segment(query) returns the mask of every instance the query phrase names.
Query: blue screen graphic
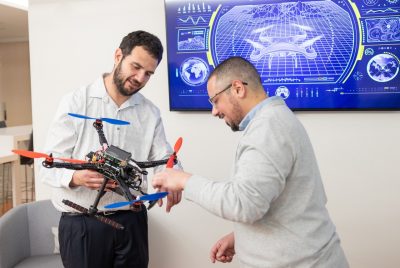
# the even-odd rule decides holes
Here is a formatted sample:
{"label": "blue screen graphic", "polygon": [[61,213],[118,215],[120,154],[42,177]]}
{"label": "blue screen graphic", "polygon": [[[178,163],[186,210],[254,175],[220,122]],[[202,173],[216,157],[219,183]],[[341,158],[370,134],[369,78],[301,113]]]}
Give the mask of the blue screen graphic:
{"label": "blue screen graphic", "polygon": [[278,95],[284,99],[290,108],[297,110],[307,110],[400,109],[399,51],[400,47],[400,0],[361,0],[357,1],[343,0],[299,1],[259,1],[255,0],[231,1],[192,1],[166,0],[166,9],[168,68],[170,103],[170,110],[211,110],[206,89],[208,75],[219,63],[232,56],[241,56],[253,63],[259,71],[265,91],[271,96]]}

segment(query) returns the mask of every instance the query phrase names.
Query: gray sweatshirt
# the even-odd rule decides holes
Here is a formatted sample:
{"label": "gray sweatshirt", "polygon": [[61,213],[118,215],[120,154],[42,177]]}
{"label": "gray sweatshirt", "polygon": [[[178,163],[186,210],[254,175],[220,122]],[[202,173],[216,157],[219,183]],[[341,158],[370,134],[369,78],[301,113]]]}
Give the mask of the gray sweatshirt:
{"label": "gray sweatshirt", "polygon": [[232,178],[222,181],[215,181],[194,174],[188,181],[185,188],[185,198],[198,204],[215,215],[234,222],[235,250],[242,267],[307,267],[340,268],[349,267],[340,245],[340,241],[325,206],[327,201],[313,149],[305,129],[280,97],[271,97],[258,104],[241,122],[245,122],[243,135],[238,144]]}

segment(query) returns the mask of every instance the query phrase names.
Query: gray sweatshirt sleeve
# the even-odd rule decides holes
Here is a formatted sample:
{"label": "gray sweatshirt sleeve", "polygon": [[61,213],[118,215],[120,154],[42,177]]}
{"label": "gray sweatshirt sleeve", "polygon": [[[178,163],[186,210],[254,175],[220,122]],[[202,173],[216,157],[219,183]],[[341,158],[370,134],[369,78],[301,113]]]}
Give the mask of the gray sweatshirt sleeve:
{"label": "gray sweatshirt sleeve", "polygon": [[[222,181],[215,181],[194,174],[188,181],[185,187],[185,198],[198,204],[212,213],[228,220],[246,223],[252,223],[262,218],[269,209],[272,201],[277,198],[284,189],[286,177],[289,174],[293,164],[293,148],[287,142],[287,138],[280,130],[279,123],[261,118],[257,120],[253,120],[246,130],[238,146],[236,157],[234,170],[232,178]],[[274,127],[270,126],[274,123]]]}

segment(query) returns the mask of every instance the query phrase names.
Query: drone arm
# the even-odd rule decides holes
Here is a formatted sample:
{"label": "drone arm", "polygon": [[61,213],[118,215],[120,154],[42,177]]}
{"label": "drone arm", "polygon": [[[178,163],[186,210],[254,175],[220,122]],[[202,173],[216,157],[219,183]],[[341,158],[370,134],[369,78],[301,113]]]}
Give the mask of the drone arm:
{"label": "drone arm", "polygon": [[97,213],[98,210],[97,207],[101,198],[105,193],[105,188],[109,179],[105,177],[104,178],[103,182],[96,196],[96,198],[93,204],[94,205],[91,205],[88,211],[91,216]]}
{"label": "drone arm", "polygon": [[75,164],[63,162],[55,162],[43,161],[42,164],[44,167],[49,168],[64,168],[74,170],[83,170],[87,169],[92,170],[96,170],[96,171],[100,170],[96,164],[91,163]]}
{"label": "drone arm", "polygon": [[118,187],[114,188],[110,188],[109,190],[119,195],[124,196],[124,193],[121,189],[121,187]]}
{"label": "drone arm", "polygon": [[[152,161],[139,162],[132,159],[130,159],[134,162],[141,168],[150,168],[162,165],[165,165],[168,161],[168,159]],[[174,160],[175,164],[177,163],[176,159],[175,161]]]}
{"label": "drone arm", "polygon": [[114,176],[114,178],[118,183],[120,187],[121,192],[122,192],[124,197],[128,200],[130,201],[134,200],[134,198],[130,192],[129,190],[129,186],[125,183],[126,177],[127,176],[125,173],[124,169],[121,168],[120,171],[120,176]]}
{"label": "drone arm", "polygon": [[103,130],[99,131],[98,130],[99,137],[100,145],[107,144],[108,146],[108,143],[105,137]]}
{"label": "drone arm", "polygon": [[104,144],[108,145],[107,139],[106,139],[104,134],[103,127],[101,120],[96,120],[93,124],[94,127],[98,133],[100,145],[103,146]]}

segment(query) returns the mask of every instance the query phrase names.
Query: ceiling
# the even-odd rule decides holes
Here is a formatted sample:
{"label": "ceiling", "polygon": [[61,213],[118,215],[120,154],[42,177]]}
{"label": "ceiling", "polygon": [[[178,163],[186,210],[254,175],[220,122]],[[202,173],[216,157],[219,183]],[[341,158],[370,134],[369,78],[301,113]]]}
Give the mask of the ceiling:
{"label": "ceiling", "polygon": [[27,41],[29,40],[28,31],[28,11],[23,9],[13,7],[5,5],[0,3],[0,43],[5,42],[10,42]]}

